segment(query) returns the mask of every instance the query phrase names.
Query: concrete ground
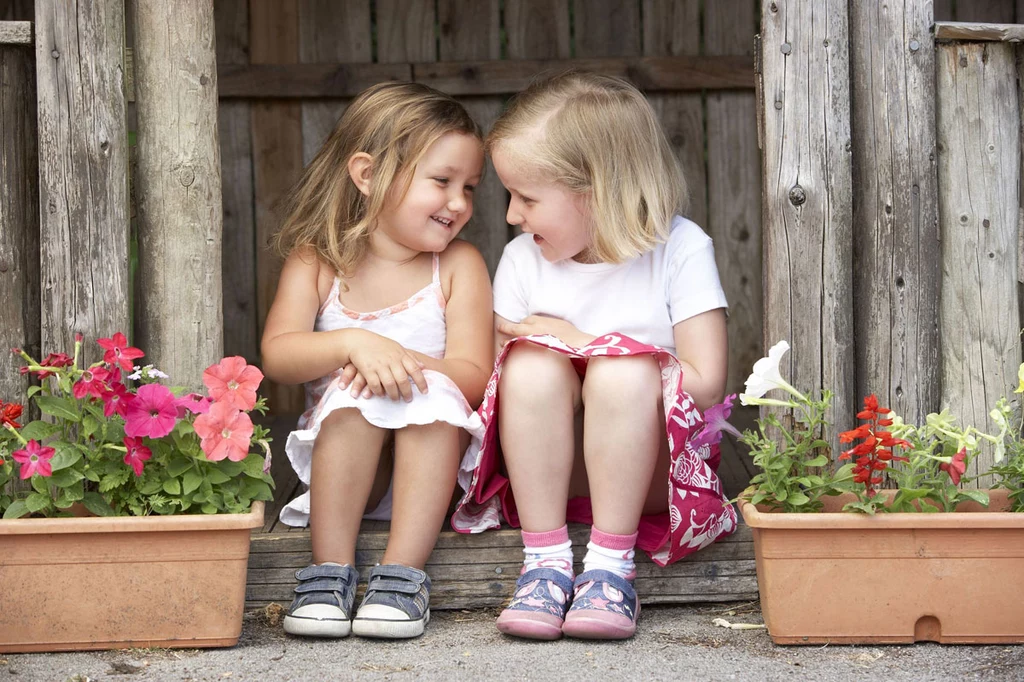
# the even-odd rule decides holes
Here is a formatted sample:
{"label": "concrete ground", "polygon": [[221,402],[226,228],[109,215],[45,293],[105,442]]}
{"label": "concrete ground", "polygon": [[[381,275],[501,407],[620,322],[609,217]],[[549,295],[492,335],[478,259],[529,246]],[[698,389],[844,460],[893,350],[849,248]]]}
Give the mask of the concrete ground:
{"label": "concrete ground", "polygon": [[733,630],[714,625],[716,617],[732,623],[761,623],[756,603],[645,608],[634,640],[611,643],[566,640],[550,643],[518,641],[501,635],[493,626],[496,610],[436,612],[424,636],[411,641],[387,642],[351,638],[337,642],[295,639],[283,634],[274,611],[247,614],[240,643],[234,648],[215,650],[138,650],[52,654],[0,654],[0,682],[113,680],[118,682],[179,681],[410,679],[503,679],[659,679],[707,681],[724,680],[967,680],[1024,680],[1024,646],[942,646],[934,644],[869,647],[781,647],[773,645],[764,629]]}

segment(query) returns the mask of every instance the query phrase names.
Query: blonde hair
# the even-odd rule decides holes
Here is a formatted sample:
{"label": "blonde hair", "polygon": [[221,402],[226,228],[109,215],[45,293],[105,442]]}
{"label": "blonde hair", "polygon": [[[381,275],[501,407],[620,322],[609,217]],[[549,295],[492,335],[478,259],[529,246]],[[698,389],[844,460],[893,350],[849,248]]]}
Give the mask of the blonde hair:
{"label": "blonde hair", "polygon": [[[288,197],[287,219],[270,244],[285,257],[295,248],[311,248],[319,259],[335,268],[339,275],[350,275],[365,255],[374,226],[389,199],[401,200],[407,191],[416,165],[432,144],[446,134],[454,132],[473,136],[482,141],[482,131],[462,106],[448,95],[422,84],[390,82],[372,86],[361,93],[349,106]],[[372,156],[372,179],[369,195],[364,195],[349,177],[348,162],[359,151]]]}
{"label": "blonde hair", "polygon": [[534,83],[517,95],[489,133],[486,145],[489,154],[498,149],[514,164],[549,181],[560,183],[573,193],[589,195],[592,241],[589,255],[601,262],[618,263],[642,255],[667,238],[673,216],[686,210],[687,189],[681,168],[652,108],[642,93],[627,81],[608,76],[571,71]]}

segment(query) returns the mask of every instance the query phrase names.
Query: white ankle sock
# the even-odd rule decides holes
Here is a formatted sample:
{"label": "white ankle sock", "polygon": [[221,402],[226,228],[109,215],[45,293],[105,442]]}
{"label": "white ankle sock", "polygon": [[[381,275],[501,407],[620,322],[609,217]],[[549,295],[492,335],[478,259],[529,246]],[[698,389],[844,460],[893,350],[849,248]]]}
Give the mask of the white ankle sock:
{"label": "white ankle sock", "polygon": [[569,541],[567,525],[553,531],[538,533],[522,532],[524,544],[524,572],[538,568],[549,568],[560,572],[571,578],[573,577],[573,559],[570,539]]}
{"label": "white ankle sock", "polygon": [[588,551],[584,559],[584,571],[597,570],[605,570],[630,580],[635,577],[635,566],[634,559],[637,534],[625,535],[616,535],[603,532],[594,527],[591,534],[591,539],[587,546]]}

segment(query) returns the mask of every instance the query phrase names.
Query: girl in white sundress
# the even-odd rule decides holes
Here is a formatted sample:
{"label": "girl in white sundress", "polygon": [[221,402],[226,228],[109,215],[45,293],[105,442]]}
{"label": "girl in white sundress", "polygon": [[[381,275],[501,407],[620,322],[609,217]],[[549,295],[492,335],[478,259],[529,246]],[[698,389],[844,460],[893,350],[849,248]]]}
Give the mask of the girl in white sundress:
{"label": "girl in white sundress", "polygon": [[[296,187],[289,216],[274,243],[286,258],[262,339],[263,370],[269,378],[285,384],[306,383],[307,409],[286,445],[286,453],[309,492],[289,504],[280,517],[288,524],[311,526],[313,564],[297,572],[296,596],[283,623],[287,633],[323,637],[363,636],[393,638],[418,636],[428,621],[430,581],[423,568],[433,548],[451,499],[459,464],[460,429],[479,430],[481,421],[472,409],[480,402],[494,359],[490,283],[480,252],[464,241],[453,241],[472,215],[473,191],[483,172],[481,132],[462,106],[447,95],[419,84],[389,83],[370,87],[350,105]],[[364,600],[353,617],[353,602],[356,589],[355,543],[367,507],[390,513],[391,529],[383,561],[371,571]],[[393,480],[387,500],[371,500],[371,491],[388,487],[377,481],[382,445],[393,433],[395,454]]]}

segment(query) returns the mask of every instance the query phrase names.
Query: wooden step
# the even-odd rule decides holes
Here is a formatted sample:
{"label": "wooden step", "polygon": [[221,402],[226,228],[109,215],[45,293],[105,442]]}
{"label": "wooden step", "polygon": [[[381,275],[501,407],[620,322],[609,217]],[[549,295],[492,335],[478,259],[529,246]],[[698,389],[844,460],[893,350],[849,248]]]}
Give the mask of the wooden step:
{"label": "wooden step", "polygon": [[[510,598],[523,559],[521,533],[513,528],[468,535],[448,531],[442,532],[426,569],[432,580],[431,608],[456,609],[501,606]],[[749,527],[741,524],[736,533],[678,562],[663,568],[654,564],[643,554],[638,552],[636,586],[643,604],[675,604],[679,603],[752,600],[758,598],[752,538]],[[290,603],[295,582],[294,572],[312,562],[309,531],[275,533],[254,533],[248,567],[246,608],[259,608],[275,602],[285,606]],[[356,562],[364,585],[370,568],[382,558],[388,535],[387,524],[366,522],[357,544]],[[590,527],[571,523],[570,534],[577,560],[585,554]]]}

